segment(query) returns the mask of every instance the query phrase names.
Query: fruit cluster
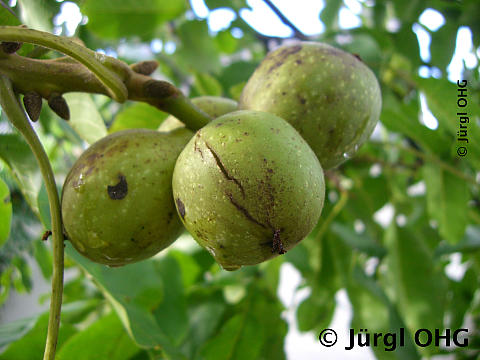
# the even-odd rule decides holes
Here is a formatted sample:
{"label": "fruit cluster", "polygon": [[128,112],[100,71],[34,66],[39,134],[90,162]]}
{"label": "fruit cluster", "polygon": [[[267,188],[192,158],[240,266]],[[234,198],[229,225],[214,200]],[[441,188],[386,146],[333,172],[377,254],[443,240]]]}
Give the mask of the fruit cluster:
{"label": "fruit cluster", "polygon": [[194,134],[173,117],[167,118],[158,131],[148,130],[128,130],[112,134],[94,144],[81,155],[65,181],[62,197],[62,212],[66,235],[78,251],[92,260],[112,266],[120,266],[149,257],[171,244],[182,231],[182,223],[200,245],[206,248],[225,270],[234,270],[244,265],[257,264],[287,251],[308,235],[318,221],[322,210],[325,192],[323,170],[337,166],[355,153],[360,145],[368,138],[379,118],[381,103],[380,89],[374,74],[358,57],[322,43],[305,42],[281,47],[268,54],[253,74],[244,88],[238,104],[234,100],[212,97],[193,98],[194,104],[215,119]]}

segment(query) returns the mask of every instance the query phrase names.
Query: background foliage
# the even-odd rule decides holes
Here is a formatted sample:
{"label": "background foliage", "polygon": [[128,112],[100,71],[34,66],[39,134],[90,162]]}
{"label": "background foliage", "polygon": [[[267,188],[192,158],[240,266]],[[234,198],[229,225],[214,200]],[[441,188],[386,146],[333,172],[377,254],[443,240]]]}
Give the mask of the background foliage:
{"label": "background foliage", "polygon": [[[67,267],[81,269],[66,285],[58,359],[285,359],[284,341],[288,328],[277,293],[281,265],[290,262],[302,275],[301,287],[311,290],[296,312],[299,330],[317,333],[330,324],[336,306],[335,293],[344,288],[353,307],[352,328],[383,332],[405,327],[409,336],[418,328],[469,328],[469,349],[453,349],[459,359],[477,358],[480,346],[480,204],[479,191],[480,165],[478,49],[476,67],[464,70],[462,80],[468,80],[468,153],[464,158],[456,155],[459,125],[456,83],[447,80],[447,67],[452,59],[458,28],[467,25],[473,34],[474,50],[480,45],[479,1],[420,1],[380,0],[362,2],[361,26],[347,31],[339,27],[339,13],[345,5],[342,0],[331,0],[319,14],[326,30],[310,40],[330,43],[360,55],[378,76],[383,92],[381,123],[370,142],[362,147],[356,157],[327,174],[327,198],[322,217],[313,232],[292,251],[269,262],[230,273],[223,270],[185,233],[173,248],[153,259],[113,270],[81,258],[67,243]],[[130,63],[155,58],[161,64],[154,77],[168,79],[190,95],[222,95],[237,99],[247,79],[269,49],[285,40],[260,35],[239,16],[225,30],[210,32],[206,20],[195,16],[186,0],[132,0],[117,2],[106,0],[74,0],[85,17],[74,33],[91,49],[100,49]],[[1,114],[0,131],[0,304],[7,300],[11,286],[20,292],[32,289],[31,272],[25,258],[34,257],[46,279],[51,278],[52,264],[48,243],[39,240],[50,224],[47,201],[38,170],[29,148]],[[72,121],[62,122],[45,106],[36,128],[52,162],[59,185],[84,147],[111,132],[134,127],[157,128],[167,115],[142,103],[117,104],[103,96],[68,94]],[[47,317],[43,314],[0,326],[0,359],[40,359],[43,352]],[[18,19],[0,5],[0,25],[24,23],[33,28],[71,35],[58,15],[64,3],[51,0],[18,0],[13,9]],[[373,349],[379,359],[416,359],[449,352],[438,347],[420,348],[407,341],[407,346],[394,352]],[[434,32],[418,22],[427,7],[442,13],[446,23]],[[431,37],[429,62],[421,59],[414,26],[421,26]],[[247,0],[204,1],[210,10],[227,7],[238,13],[249,6]],[[422,96],[438,122],[436,130],[421,122],[425,113]],[[446,267],[455,258],[462,266],[459,276],[449,276]],[[27,44],[21,50],[24,55],[35,49]],[[42,57],[53,57],[59,54],[43,52]],[[293,29],[296,38],[308,38]],[[154,44],[164,44],[161,50],[149,45]]]}

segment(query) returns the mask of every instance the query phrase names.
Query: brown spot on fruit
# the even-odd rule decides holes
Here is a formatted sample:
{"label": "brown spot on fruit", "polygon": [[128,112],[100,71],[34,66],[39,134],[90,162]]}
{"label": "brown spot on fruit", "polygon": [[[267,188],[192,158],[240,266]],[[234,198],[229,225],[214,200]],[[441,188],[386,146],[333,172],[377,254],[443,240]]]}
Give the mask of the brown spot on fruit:
{"label": "brown spot on fruit", "polygon": [[109,196],[112,200],[120,200],[126,197],[126,196],[128,192],[128,185],[125,177],[121,174],[118,175],[119,182],[115,185],[112,186],[108,185],[107,187],[107,191]]}
{"label": "brown spot on fruit", "polygon": [[282,241],[280,237],[280,232],[282,232],[278,229],[277,228],[274,232],[273,238],[272,249],[272,253],[284,254],[286,252],[283,246],[283,245]]}
{"label": "brown spot on fruit", "polygon": [[183,220],[185,217],[185,208],[184,204],[179,197],[178,199],[177,197],[176,202],[177,208],[179,213]]}

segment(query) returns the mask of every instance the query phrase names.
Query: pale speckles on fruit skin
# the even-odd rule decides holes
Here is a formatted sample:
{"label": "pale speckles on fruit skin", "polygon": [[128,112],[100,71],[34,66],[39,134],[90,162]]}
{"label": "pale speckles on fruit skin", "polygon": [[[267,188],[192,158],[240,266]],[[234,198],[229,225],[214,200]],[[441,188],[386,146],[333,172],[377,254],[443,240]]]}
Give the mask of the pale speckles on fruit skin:
{"label": "pale speckles on fruit skin", "polygon": [[283,120],[271,114],[249,111],[238,111],[223,116],[200,130],[183,150],[176,164],[173,179],[174,198],[181,200],[183,211],[177,206],[177,211],[184,214],[183,223],[198,242],[212,253],[223,268],[232,270],[242,265],[254,265],[290,249],[308,234],[318,220],[323,204],[324,189],[323,172],[313,152],[295,130]]}
{"label": "pale speckles on fruit skin", "polygon": [[[336,166],[345,160],[342,156],[344,152],[353,153],[368,138],[378,120],[381,106],[381,96],[378,81],[368,67],[354,56],[325,44],[309,42],[304,42],[294,45],[284,46],[268,54],[253,74],[245,86],[239,101],[239,108],[266,111],[276,114],[291,123],[307,141],[317,155],[324,169],[328,169]],[[294,46],[296,51],[286,56],[286,50]],[[306,101],[299,101],[299,96]]]}
{"label": "pale speckles on fruit skin", "polygon": [[112,134],[94,144],[82,154],[69,173],[65,182],[62,194],[62,215],[67,236],[77,250],[84,255],[94,261],[112,266],[119,266],[150,257],[173,242],[182,230],[181,221],[177,218],[171,191],[171,177],[177,156],[193,134],[185,129],[180,129],[168,134],[138,129],[122,131]]}

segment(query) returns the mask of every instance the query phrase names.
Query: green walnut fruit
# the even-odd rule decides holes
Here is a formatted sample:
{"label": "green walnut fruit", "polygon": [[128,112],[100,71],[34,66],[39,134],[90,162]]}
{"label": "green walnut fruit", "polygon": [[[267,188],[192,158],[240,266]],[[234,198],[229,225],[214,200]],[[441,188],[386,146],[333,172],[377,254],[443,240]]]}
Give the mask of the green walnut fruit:
{"label": "green walnut fruit", "polygon": [[281,118],[269,113],[254,111],[235,111],[217,118],[198,131],[182,151],[177,161],[173,176],[173,193],[178,212],[186,228],[199,243],[208,250],[225,270],[234,270],[243,265],[254,265],[287,251],[308,235],[319,219],[322,210],[325,190],[322,167],[312,150],[294,128]]}
{"label": "green walnut fruit", "polygon": [[135,262],[150,257],[169,245],[179,236],[183,228],[177,215],[172,197],[171,180],[176,159],[185,145],[193,134],[185,129],[179,129],[169,133],[162,133],[152,130],[134,129],[116,132],[91,145],[78,159],[69,173],[64,183],[62,197],[62,214],[66,235],[73,245],[81,254],[96,262],[113,266],[119,266]]}
{"label": "green walnut fruit", "polygon": [[[237,110],[238,105],[236,101],[227,98],[215,96],[202,96],[191,99],[192,103],[209,115],[213,118],[216,118],[227,113]],[[174,116],[170,115],[164,120],[158,129],[160,131],[170,131],[182,127],[186,126]]]}
{"label": "green walnut fruit", "polygon": [[324,170],[333,168],[352,156],[371,134],[380,116],[381,104],[381,94],[378,82],[372,71],[356,56],[322,43],[310,42],[302,42],[291,45],[283,46],[268,54],[251,76],[243,90],[239,102],[239,109],[259,110],[273,113],[288,121],[307,141],[318,157]]}

